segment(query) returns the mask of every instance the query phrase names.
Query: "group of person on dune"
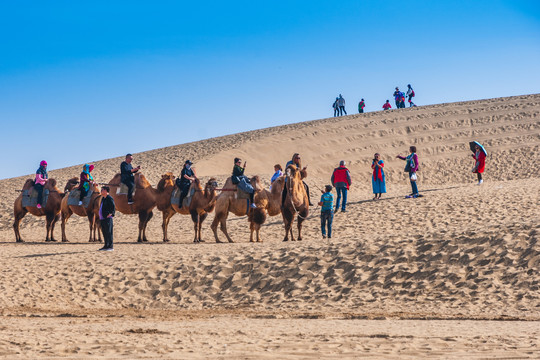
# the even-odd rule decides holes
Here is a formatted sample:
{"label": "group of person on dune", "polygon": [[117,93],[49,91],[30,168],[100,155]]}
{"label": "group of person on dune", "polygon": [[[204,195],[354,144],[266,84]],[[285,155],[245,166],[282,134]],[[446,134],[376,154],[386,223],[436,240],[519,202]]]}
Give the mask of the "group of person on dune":
{"label": "group of person on dune", "polygon": [[[393,95],[395,102],[396,108],[405,108],[405,99],[407,98],[410,107],[414,107],[418,106],[411,100],[415,97],[415,93],[410,83],[407,86],[407,92],[405,93],[399,90],[399,87],[396,87]],[[336,98],[332,106],[334,111],[334,117],[340,116],[347,115],[345,108],[345,100],[341,94]],[[358,113],[364,113],[364,109],[366,105],[364,98],[362,98],[358,104]],[[382,105],[383,110],[388,110],[392,108],[389,100],[385,100],[387,101]]]}
{"label": "group of person on dune", "polygon": [[[347,198],[347,193],[352,182],[350,172],[346,167],[346,163],[342,160],[332,173],[331,180],[332,185],[326,185],[318,204],[321,208],[321,231],[324,238],[331,238],[333,215],[341,208],[341,212],[346,212]],[[101,193],[102,198],[99,207],[99,218],[106,245],[101,250],[112,250],[112,219],[115,214],[115,206],[113,198],[109,194],[109,186],[101,186]],[[246,162],[239,158],[235,158],[231,178],[232,183],[249,195],[250,208],[257,208],[254,199],[255,190],[249,179],[245,174]],[[419,161],[416,146],[410,146],[408,156],[397,155],[396,157],[406,162],[404,171],[408,173],[412,191],[406,198],[415,198],[420,197],[417,184],[418,177],[416,173],[419,169]],[[386,191],[386,183],[384,171],[384,163],[379,153],[376,153],[372,161],[372,185],[374,196],[373,200],[379,200]],[[133,204],[133,192],[135,185],[134,174],[140,170],[141,166],[133,167],[132,162],[134,157],[129,153],[120,165],[121,181],[127,188],[127,204]],[[192,182],[197,179],[191,160],[186,160],[179,176],[176,180],[176,185],[180,191],[180,205],[187,195]],[[475,162],[472,172],[477,174],[478,186],[483,183],[482,174],[485,168],[486,151],[478,142],[470,142],[471,148]],[[85,164],[81,173],[79,184],[77,188],[80,192],[78,205],[82,206],[85,197],[94,181],[92,174],[95,165]],[[35,176],[34,187],[37,193],[37,208],[41,210],[44,186],[48,180],[47,163],[44,159],[40,164]],[[295,153],[285,167],[293,166],[305,173],[307,166],[302,167],[300,154]],[[286,176],[280,164],[275,164],[270,188],[275,181],[282,176]],[[311,204],[309,186],[302,180],[310,206]],[[287,195],[287,187],[283,187],[281,206],[283,206]],[[332,191],[335,187],[337,196],[335,207]]]}

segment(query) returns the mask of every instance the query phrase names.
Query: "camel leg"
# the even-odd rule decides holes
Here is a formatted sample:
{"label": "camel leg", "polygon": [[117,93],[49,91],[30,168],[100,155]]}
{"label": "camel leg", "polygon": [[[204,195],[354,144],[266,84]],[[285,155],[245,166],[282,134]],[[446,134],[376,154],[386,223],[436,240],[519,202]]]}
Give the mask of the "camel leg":
{"label": "camel leg", "polygon": [[293,215],[288,208],[283,208],[282,211],[282,215],[284,223],[285,229],[285,236],[283,241],[285,242],[289,240],[289,234],[291,234],[291,238],[293,242],[294,240],[291,230],[293,218]]}
{"label": "camel leg", "polygon": [[260,224],[256,231],[257,238],[257,242],[262,242],[262,240],[260,236]]}
{"label": "camel leg", "polygon": [[254,239],[255,225],[253,221],[251,221],[250,224],[250,242],[255,242]]}
{"label": "camel leg", "polygon": [[204,240],[202,238],[202,226],[203,222],[206,218],[208,216],[208,212],[207,214],[206,212],[200,215],[199,216],[199,220],[198,237],[199,235],[198,240],[200,242],[204,242]]}
{"label": "camel leg", "polygon": [[65,230],[66,224],[66,223],[72,214],[71,210],[66,212],[62,212],[61,226],[62,236],[62,242],[68,242],[68,241]]}
{"label": "camel leg", "polygon": [[27,211],[24,207],[21,212],[14,214],[15,220],[13,226],[15,234],[16,240],[16,242],[24,242],[20,234],[20,223],[22,219],[23,219],[27,212]]}
{"label": "camel leg", "polygon": [[196,243],[198,242],[198,236],[199,214],[197,213],[198,212],[194,210],[190,212],[191,216],[194,226],[194,238],[193,242]]}
{"label": "camel leg", "polygon": [[102,232],[100,220],[99,221],[96,217],[95,230],[97,233],[98,238],[98,242],[103,242],[102,237]]}
{"label": "camel leg", "polygon": [[145,211],[140,211],[139,214],[139,232],[137,242],[143,242],[143,231],[145,222],[148,215]]}
{"label": "camel leg", "polygon": [[163,242],[169,242],[168,235],[168,228],[169,222],[172,217],[175,213],[174,209],[168,209],[164,211],[163,211],[162,215],[163,215],[162,227],[163,233]]}
{"label": "camel leg", "polygon": [[51,222],[50,239],[50,241],[56,241],[58,240],[54,239],[54,229],[56,224],[59,219],[60,221],[60,213],[59,213],[55,215],[54,216]]}
{"label": "camel leg", "polygon": [[229,235],[227,229],[226,222],[226,218],[224,218],[221,223],[221,224],[220,228],[225,235],[229,243],[235,243]]}
{"label": "camel leg", "polygon": [[[53,241],[51,232],[52,222],[54,218],[54,214],[48,213],[46,215],[46,242]],[[51,237],[50,235],[51,233]]]}
{"label": "camel leg", "polygon": [[303,219],[302,219],[299,214],[297,221],[298,235],[298,241],[302,241],[302,234],[301,236],[302,225]]}
{"label": "camel leg", "polygon": [[218,224],[220,223],[221,219],[221,214],[216,212],[214,219],[211,225],[211,228],[214,234],[216,243],[223,243],[219,239],[217,231]]}
{"label": "camel leg", "polygon": [[149,222],[153,215],[153,212],[151,211],[148,213],[145,212],[143,217],[141,221],[141,217],[140,215],[140,219],[139,237],[140,239],[142,234],[142,242],[148,242],[148,240],[146,236],[146,230],[148,222]]}
{"label": "camel leg", "polygon": [[89,215],[88,213],[87,215],[89,222],[89,228],[90,232],[89,237],[89,242],[95,242],[95,224],[96,222],[95,215],[92,211]]}

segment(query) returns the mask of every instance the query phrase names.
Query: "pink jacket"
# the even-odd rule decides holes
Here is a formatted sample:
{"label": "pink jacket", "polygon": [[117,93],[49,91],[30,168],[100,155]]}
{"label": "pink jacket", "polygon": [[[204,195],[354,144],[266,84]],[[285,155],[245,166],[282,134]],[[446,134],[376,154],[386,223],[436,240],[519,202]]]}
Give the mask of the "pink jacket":
{"label": "pink jacket", "polygon": [[45,185],[47,181],[47,179],[43,178],[43,175],[41,174],[36,174],[35,181],[36,185],[37,184]]}

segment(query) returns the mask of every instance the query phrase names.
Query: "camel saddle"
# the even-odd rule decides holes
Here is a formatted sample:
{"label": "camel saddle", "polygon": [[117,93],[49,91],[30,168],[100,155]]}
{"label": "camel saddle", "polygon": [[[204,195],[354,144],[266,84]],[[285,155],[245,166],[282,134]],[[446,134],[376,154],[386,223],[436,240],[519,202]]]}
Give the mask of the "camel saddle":
{"label": "camel saddle", "polygon": [[178,188],[176,186],[171,195],[171,204],[176,205],[180,207],[188,207],[190,206],[192,198],[196,190],[195,188],[191,188],[188,193],[186,197],[183,199],[183,203],[182,206],[179,205],[180,196],[182,191]]}
{"label": "camel saddle", "polygon": [[[68,197],[67,204],[73,206],[78,206],[79,204],[80,192],[82,192],[78,189],[75,189],[70,192],[69,193]],[[89,205],[92,197],[93,191],[89,190],[87,194],[83,199],[83,204],[82,206],[87,209]]]}
{"label": "camel saddle", "polygon": [[[33,207],[37,206],[37,200],[38,192],[32,187],[31,189],[22,191],[22,206],[25,207]],[[49,191],[48,189],[43,189],[43,191],[42,206],[45,207],[48,199]]]}
{"label": "camel saddle", "polygon": [[[124,183],[120,183],[120,184],[117,190],[116,194],[119,195],[127,195],[128,193],[128,187]],[[132,194],[134,197],[136,190],[137,187],[136,187],[135,185],[133,189],[133,194]]]}
{"label": "camel saddle", "polygon": [[239,199],[250,199],[250,193],[246,192],[242,190],[238,187],[235,185],[234,185],[237,189],[236,194],[236,198]]}

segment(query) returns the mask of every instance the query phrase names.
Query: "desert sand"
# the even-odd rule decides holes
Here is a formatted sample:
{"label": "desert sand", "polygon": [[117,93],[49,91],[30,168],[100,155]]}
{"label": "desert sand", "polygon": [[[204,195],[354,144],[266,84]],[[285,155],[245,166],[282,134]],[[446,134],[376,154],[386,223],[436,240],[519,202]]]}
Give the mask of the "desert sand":
{"label": "desert sand", "polygon": [[[540,358],[540,174],[540,94],[535,94],[351,115],[269,128],[134,154],[135,162],[154,187],[165,172],[178,174],[185,159],[192,160],[200,178],[217,177],[221,186],[230,173],[235,155],[247,161],[246,175],[259,175],[268,186],[275,162],[283,165],[298,151],[308,169],[308,178],[314,204],[340,160],[346,160],[353,179],[347,212],[335,214],[332,240],[321,238],[318,206],[312,207],[300,242],[282,242],[284,234],[281,216],[270,217],[262,228],[263,243],[250,243],[247,217],[229,216],[228,227],[235,244],[216,244],[210,228],[212,213],[203,225],[204,244],[192,244],[192,224],[189,216],[174,215],[169,226],[170,243],[162,243],[161,215],[156,209],[148,229],[149,243],[137,244],[137,217],[118,214],[115,219],[115,252],[96,252],[100,244],[88,243],[88,220],[74,215],[67,222],[68,243],[45,243],[45,219],[27,215],[21,223],[22,244],[16,244],[13,229],[13,202],[29,175],[0,181],[0,239],[2,274],[0,285],[0,357],[13,358],[258,358]],[[394,158],[398,154],[406,155],[409,145],[417,145],[420,162],[419,188],[424,198],[404,199],[410,190],[403,162]],[[372,201],[370,163],[376,151],[384,159],[388,193],[379,201]],[[488,151],[484,184],[477,187],[468,142],[480,141]],[[121,158],[95,161],[94,177],[100,182],[108,182],[118,170]],[[62,190],[68,179],[79,175],[82,164],[58,170],[50,164],[49,175],[57,179]],[[55,237],[60,240],[60,223],[56,224]]]}

